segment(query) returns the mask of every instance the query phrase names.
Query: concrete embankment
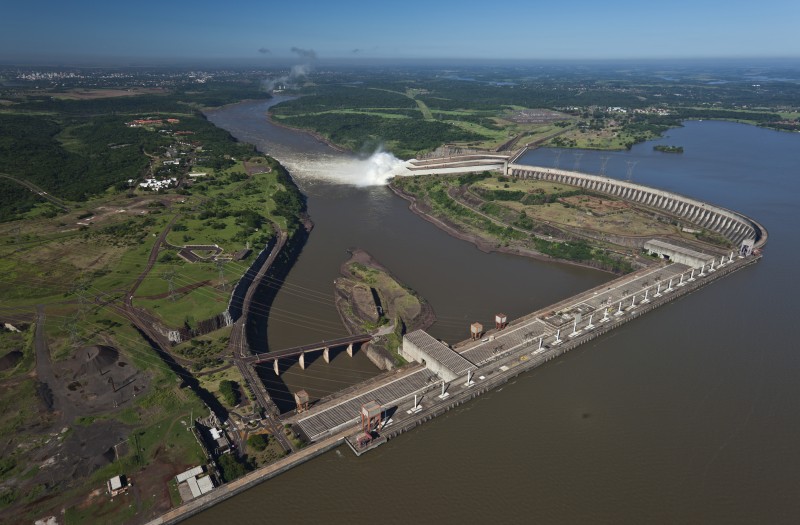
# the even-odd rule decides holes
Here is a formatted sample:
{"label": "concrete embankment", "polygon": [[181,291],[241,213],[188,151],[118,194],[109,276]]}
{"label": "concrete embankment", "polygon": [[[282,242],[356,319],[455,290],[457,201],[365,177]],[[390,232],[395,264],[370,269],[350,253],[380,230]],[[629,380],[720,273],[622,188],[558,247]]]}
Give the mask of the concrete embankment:
{"label": "concrete embankment", "polygon": [[283,245],[286,241],[286,237],[281,230],[277,227],[277,234],[268,241],[258,255],[256,259],[253,263],[245,272],[236,284],[229,300],[228,311],[231,318],[235,323],[243,314],[245,301],[251,288],[254,283],[258,284],[274,258],[274,248],[278,245],[278,250],[282,249]]}

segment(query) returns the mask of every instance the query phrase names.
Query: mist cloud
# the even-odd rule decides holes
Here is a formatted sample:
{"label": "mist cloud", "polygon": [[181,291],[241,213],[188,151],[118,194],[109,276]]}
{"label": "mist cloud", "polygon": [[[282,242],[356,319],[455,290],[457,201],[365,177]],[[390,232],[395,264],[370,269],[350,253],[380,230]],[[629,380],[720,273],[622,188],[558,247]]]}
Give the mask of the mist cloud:
{"label": "mist cloud", "polygon": [[386,185],[391,178],[397,176],[404,176],[409,174],[405,161],[400,160],[390,153],[379,149],[367,159],[358,159],[350,157],[337,156],[305,162],[293,173],[300,173],[310,178],[321,179],[338,184],[362,187]]}
{"label": "mist cloud", "polygon": [[258,49],[258,52],[262,54],[269,54],[271,53],[270,49],[263,47],[262,47]]}

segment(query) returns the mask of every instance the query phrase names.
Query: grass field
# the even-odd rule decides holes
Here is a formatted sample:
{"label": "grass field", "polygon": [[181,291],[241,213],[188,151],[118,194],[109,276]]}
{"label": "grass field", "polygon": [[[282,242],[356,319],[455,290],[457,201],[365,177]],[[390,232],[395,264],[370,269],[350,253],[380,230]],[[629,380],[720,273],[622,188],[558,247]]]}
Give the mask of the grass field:
{"label": "grass field", "polygon": [[[493,204],[512,210],[519,214],[524,213],[529,217],[539,221],[581,230],[594,230],[616,236],[643,236],[676,235],[691,239],[692,235],[681,232],[676,226],[656,220],[650,213],[643,212],[623,201],[605,197],[594,197],[587,195],[574,195],[576,196],[559,197],[558,201],[536,205],[526,205],[518,200],[500,201],[493,201]],[[528,194],[557,195],[575,191],[575,187],[543,181],[511,178],[500,181],[496,178],[489,178],[473,183],[473,188],[491,191],[503,190],[510,191],[521,191]]]}
{"label": "grass field", "polygon": [[168,92],[163,88],[141,88],[119,89],[81,89],[75,88],[61,93],[55,92],[50,95],[54,98],[64,100],[94,100],[104,98],[111,98],[135,96],[146,94],[165,94]]}
{"label": "grass field", "polygon": [[[162,248],[157,261],[136,292],[136,304],[158,315],[168,326],[179,327],[187,323],[192,326],[198,321],[217,315],[225,310],[234,285],[249,267],[258,252],[275,233],[269,221],[273,220],[285,228],[287,223],[283,217],[274,217],[275,204],[271,196],[283,189],[275,172],[255,174],[248,178],[245,174],[243,164],[239,161],[235,166],[192,186],[192,196],[174,206],[174,211],[181,216],[167,236],[167,242],[174,246],[195,245],[217,245],[223,249],[223,256],[229,256],[250,246],[253,252],[246,259],[239,261],[206,261],[188,262],[179,257],[176,249]],[[169,281],[177,292],[169,296]],[[188,289],[200,283],[206,283],[197,288]]]}
{"label": "grass field", "polygon": [[[568,207],[558,201],[561,193],[574,194],[577,189],[547,182],[522,180],[514,181],[505,177],[492,177],[486,174],[482,180],[470,180],[475,196],[462,195],[463,201],[450,197],[450,189],[459,187],[462,179],[456,176],[422,176],[397,179],[392,183],[415,195],[431,209],[429,213],[454,225],[463,232],[501,248],[515,248],[536,251],[562,259],[576,261],[620,272],[631,271],[630,263],[606,252],[612,245],[592,239],[591,245],[585,241],[569,242],[562,241],[580,233],[579,217],[587,214],[576,207]],[[542,204],[523,204],[523,200],[531,199]]]}
{"label": "grass field", "polygon": [[[227,260],[220,269],[213,261],[190,264],[177,257],[177,248],[160,247],[156,264],[137,292],[133,303],[163,315],[164,324],[189,324],[225,311],[234,285],[275,232],[274,223],[288,232],[297,227],[303,203],[288,178],[276,160],[258,155],[251,146],[240,144],[196,114],[170,112],[168,116],[180,115],[181,127],[130,130],[124,121],[158,113],[147,108],[99,116],[95,121],[57,112],[26,111],[11,124],[32,132],[25,135],[44,166],[52,168],[53,188],[25,171],[25,177],[45,187],[49,195],[83,200],[65,203],[67,212],[12,182],[11,200],[19,192],[31,202],[0,223],[0,295],[3,309],[29,320],[22,333],[0,332],[0,381],[0,434],[4,452],[0,461],[0,521],[31,522],[50,513],[69,523],[120,523],[153,516],[171,502],[165,481],[188,466],[205,463],[205,456],[190,430],[193,417],[208,416],[208,409],[169,367],[118,308],[144,269],[156,241],[174,217],[177,221],[167,240],[177,246],[188,244],[220,244]],[[82,100],[121,97],[116,106],[139,108],[137,99],[128,95],[162,91],[80,90],[56,94],[45,103],[78,109]],[[40,304],[46,317],[43,326],[53,372],[45,387],[34,379],[35,310]],[[104,493],[106,479],[124,473],[135,482],[130,494],[110,500]],[[183,179],[179,187],[158,192],[141,189],[135,182],[151,175]],[[215,395],[223,378],[243,383],[234,367],[200,380]],[[179,299],[172,301],[164,274],[174,268]],[[254,252],[240,261],[230,261],[232,255],[249,245]],[[230,328],[215,333],[220,348],[225,348]],[[178,154],[182,160],[179,167],[163,163]],[[189,179],[187,172],[205,171],[209,176]],[[91,360],[101,355],[117,367]],[[48,118],[32,123],[28,117],[47,114]],[[201,358],[195,363],[200,370],[210,364]],[[96,112],[110,106],[98,99]],[[38,137],[51,149],[41,150]]]}

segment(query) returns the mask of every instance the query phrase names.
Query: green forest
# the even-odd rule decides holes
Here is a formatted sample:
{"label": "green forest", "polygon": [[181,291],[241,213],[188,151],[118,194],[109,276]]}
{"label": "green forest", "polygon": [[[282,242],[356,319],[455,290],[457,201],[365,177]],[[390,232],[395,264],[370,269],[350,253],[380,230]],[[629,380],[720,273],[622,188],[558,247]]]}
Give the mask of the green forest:
{"label": "green forest", "polygon": [[[147,173],[149,165],[148,153],[156,153],[173,142],[172,138],[152,129],[127,127],[125,123],[139,118],[178,116],[181,123],[163,129],[187,132],[191,140],[206,145],[206,165],[222,168],[232,163],[227,158],[251,153],[254,147],[236,142],[228,133],[210,124],[196,107],[209,103],[225,103],[254,92],[222,89],[160,96],[148,95],[90,100],[59,100],[48,97],[33,97],[0,113],[0,172],[31,182],[51,194],[67,201],[81,202],[114,186],[120,192],[128,187],[127,180],[139,178]],[[10,220],[30,210],[39,199],[33,192],[9,180],[0,179],[0,221]]]}

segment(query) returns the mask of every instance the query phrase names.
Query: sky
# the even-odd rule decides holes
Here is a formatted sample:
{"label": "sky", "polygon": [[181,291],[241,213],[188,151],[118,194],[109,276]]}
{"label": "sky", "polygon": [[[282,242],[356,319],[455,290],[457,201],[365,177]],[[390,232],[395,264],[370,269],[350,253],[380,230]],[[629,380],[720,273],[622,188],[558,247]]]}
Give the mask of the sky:
{"label": "sky", "polygon": [[572,0],[507,0],[496,2],[467,0],[387,1],[312,0],[238,1],[176,0],[131,2],[92,0],[1,0],[0,5],[0,62],[128,59],[145,61],[238,59],[268,66],[274,62],[300,58],[302,49],[321,59],[359,58],[380,59],[604,59],[800,57],[800,40],[797,36],[800,8],[799,0],[724,1]]}

